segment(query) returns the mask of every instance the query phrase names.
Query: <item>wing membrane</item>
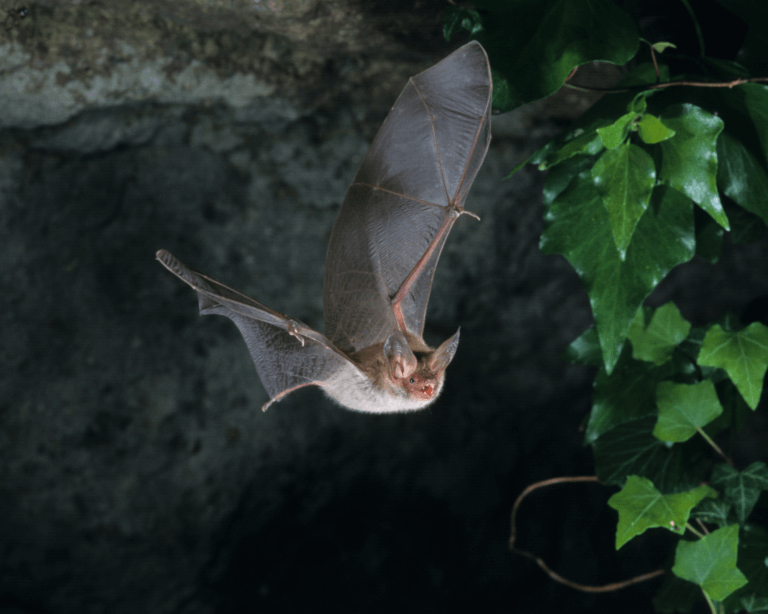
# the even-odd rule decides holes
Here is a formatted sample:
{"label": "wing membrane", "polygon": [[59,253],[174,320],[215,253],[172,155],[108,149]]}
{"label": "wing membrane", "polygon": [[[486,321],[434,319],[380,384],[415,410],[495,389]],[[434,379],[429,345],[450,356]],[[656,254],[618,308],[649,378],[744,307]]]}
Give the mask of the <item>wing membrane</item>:
{"label": "wing membrane", "polygon": [[[370,148],[343,202],[329,245],[324,284],[324,308],[327,336],[341,348],[356,351],[382,341],[398,326],[418,336],[423,334],[424,318],[435,268],[445,240],[456,217],[461,212],[469,189],[485,156],[490,138],[491,77],[486,55],[479,43],[473,42],[461,48],[428,70],[412,78],[390,112]],[[398,294],[403,323],[399,324],[391,300]]]}
{"label": "wing membrane", "polygon": [[226,316],[236,324],[245,341],[260,378],[271,400],[267,405],[298,388],[309,385],[320,385],[336,372],[347,359],[326,337],[303,324],[278,313],[206,276],[189,269],[167,251],[161,249],[157,254],[158,260],[170,271],[198,292],[200,315],[216,314]]}

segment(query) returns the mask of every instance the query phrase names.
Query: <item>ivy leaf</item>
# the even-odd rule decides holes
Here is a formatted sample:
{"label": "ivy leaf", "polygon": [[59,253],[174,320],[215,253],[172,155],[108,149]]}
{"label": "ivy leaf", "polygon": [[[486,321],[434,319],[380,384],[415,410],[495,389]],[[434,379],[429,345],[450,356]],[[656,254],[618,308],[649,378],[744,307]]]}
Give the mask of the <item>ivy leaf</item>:
{"label": "ivy leaf", "polygon": [[694,254],[694,226],[690,200],[677,191],[662,186],[653,191],[650,205],[638,223],[623,261],[613,240],[608,214],[588,172],[583,171],[549,202],[546,196],[550,179],[545,184],[545,228],[541,240],[541,249],[544,254],[561,253],[568,259],[584,283],[589,294],[607,373],[612,370],[617,361],[632,319],[643,300],[673,267],[692,258]]}
{"label": "ivy leaf", "polygon": [[746,611],[751,614],[751,613],[768,612],[768,598],[758,598],[753,595],[749,595],[741,598],[741,604]]}
{"label": "ivy leaf", "polygon": [[650,479],[661,492],[679,492],[696,487],[704,476],[703,468],[696,464],[706,444],[699,443],[698,438],[671,448],[651,435],[655,422],[655,416],[646,416],[641,418],[625,422],[603,435],[592,444],[598,478],[603,482],[610,485],[623,485],[628,475],[638,475]]}
{"label": "ivy leaf", "polygon": [[629,133],[630,127],[630,122],[638,115],[633,112],[624,115],[617,119],[614,123],[596,130],[604,147],[608,149],[614,149],[623,143]]}
{"label": "ivy leaf", "polygon": [[680,541],[677,546],[675,560],[672,572],[679,577],[699,585],[710,598],[716,601],[722,601],[733,592],[747,583],[747,579],[736,566],[738,543],[738,525],[731,525],[715,531],[694,542]]}
{"label": "ivy leaf", "polygon": [[446,41],[450,41],[459,31],[464,30],[468,31],[473,37],[483,30],[482,21],[479,13],[475,10],[452,5],[447,7],[446,6],[443,30],[443,34]]}
{"label": "ivy leaf", "polygon": [[746,104],[746,109],[756,128],[757,135],[761,145],[764,156],[768,160],[768,86],[758,83],[747,83],[740,86],[741,91],[744,95],[744,101]]}
{"label": "ivy leaf", "polygon": [[639,220],[649,205],[651,195],[656,179],[655,167],[651,156],[640,148],[629,143],[625,143],[603,153],[593,167],[591,173],[594,184],[608,212],[614,240],[622,260],[626,258],[626,251]]}
{"label": "ivy leaf", "polygon": [[[661,365],[670,359],[676,346],[686,339],[691,329],[691,324],[684,319],[673,302],[669,302],[655,311],[650,322],[647,327],[643,329],[643,323],[635,319],[629,331],[628,337],[632,344],[633,352],[633,358]],[[638,311],[638,316],[642,319],[642,312]]]}
{"label": "ivy leaf", "polygon": [[656,416],[655,390],[658,383],[669,374],[667,370],[662,370],[657,367],[631,359],[629,348],[625,348],[612,372],[608,374],[603,365],[597,373],[594,384],[593,403],[586,429],[584,442],[585,446],[594,442],[601,436],[621,424],[645,416]]}
{"label": "ivy leaf", "polygon": [[663,441],[676,442],[686,441],[700,429],[720,415],[723,411],[713,384],[711,380],[707,379],[693,385],[677,384],[670,382],[661,382],[656,389],[656,396],[658,408],[658,420],[653,432],[654,436]]}
{"label": "ivy leaf", "polygon": [[719,325],[714,325],[706,334],[697,361],[699,365],[724,369],[749,406],[755,410],[760,399],[765,372],[768,367],[768,328],[757,321],[739,332],[724,331]]}
{"label": "ivy leaf", "polygon": [[588,329],[567,347],[563,357],[565,361],[575,364],[598,366],[602,365],[602,355],[596,330],[594,326]]}
{"label": "ivy leaf", "polygon": [[726,499],[731,502],[737,518],[740,523],[745,523],[756,504],[762,490],[768,490],[768,467],[764,462],[756,461],[741,472],[726,464],[720,464],[715,467],[712,474],[711,483],[716,486],[723,489]]}
{"label": "ivy leaf", "polygon": [[675,494],[663,495],[656,489],[650,480],[634,475],[630,475],[621,491],[609,498],[608,505],[619,512],[619,519],[616,537],[616,546],[617,550],[634,536],[641,534],[650,528],[662,527],[681,535],[685,532],[685,525],[688,520],[691,509],[706,497],[717,497],[716,492],[708,486],[703,485],[689,491]]}
{"label": "ivy leaf", "polygon": [[768,201],[765,197],[768,192],[768,175],[763,164],[756,159],[744,146],[741,142],[724,131],[718,139],[717,144],[718,165],[717,182],[724,193],[743,208],[759,217],[768,225]]}
{"label": "ivy leaf", "polygon": [[650,114],[644,114],[639,122],[637,126],[637,131],[640,138],[645,144],[656,144],[669,139],[675,136],[675,131],[664,125],[664,123],[655,116]]}
{"label": "ivy leaf", "polygon": [[[525,163],[537,164],[540,170],[546,170],[576,155],[593,155],[598,153],[604,148],[594,126],[589,126],[568,134],[561,139],[552,140],[540,150],[532,155]],[[596,122],[599,126],[605,122]]]}
{"label": "ivy leaf", "polygon": [[729,224],[718,195],[716,182],[717,162],[716,141],[723,128],[723,120],[690,103],[668,107],[662,115],[663,124],[676,132],[675,137],[661,142],[662,160],[659,180],[685,194],[706,211],[719,224],[726,230],[729,230]]}
{"label": "ivy leaf", "polygon": [[768,560],[768,529],[747,523],[743,528],[740,534],[738,554],[738,567],[748,579],[749,583],[728,597],[723,604],[727,613],[738,612],[745,606],[744,601],[752,607],[759,607],[761,602],[768,600]]}
{"label": "ivy leaf", "polygon": [[732,507],[730,503],[722,499],[704,499],[691,511],[691,517],[707,523],[717,524],[721,528],[733,522],[729,522],[729,514]]}
{"label": "ivy leaf", "polygon": [[484,14],[483,29],[476,37],[483,44],[498,75],[494,75],[494,107],[504,111],[509,111],[525,103],[547,97],[559,89],[576,66],[594,61],[604,61],[620,65],[626,64],[636,53],[639,45],[638,34],[633,20],[610,0],[518,0],[514,3],[496,0],[476,0],[472,5]]}

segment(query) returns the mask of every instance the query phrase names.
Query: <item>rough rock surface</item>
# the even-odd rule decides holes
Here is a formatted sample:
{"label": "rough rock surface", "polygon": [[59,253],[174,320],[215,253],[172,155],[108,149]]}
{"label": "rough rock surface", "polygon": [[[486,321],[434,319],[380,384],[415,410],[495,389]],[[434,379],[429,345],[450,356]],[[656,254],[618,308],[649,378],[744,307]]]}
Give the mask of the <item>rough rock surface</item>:
{"label": "rough rock surface", "polygon": [[[529,562],[507,553],[508,513],[515,497],[530,481],[591,471],[589,452],[580,446],[579,423],[589,405],[590,370],[563,365],[558,354],[590,323],[588,300],[568,263],[539,253],[541,176],[528,169],[503,182],[511,166],[557,129],[551,107],[536,106],[496,120],[492,148],[470,195],[469,208],[483,220],[461,219],[441,256],[427,319],[427,339],[437,343],[462,326],[462,340],[441,401],[428,411],[404,416],[366,416],[336,408],[316,390],[302,390],[262,414],[265,395],[235,326],[223,318],[197,318],[195,294],[153,262],[156,249],[166,247],[189,265],[322,330],[322,269],[329,233],[342,197],[375,131],[408,77],[449,52],[439,37],[441,2],[322,0],[71,2],[32,3],[24,20],[12,6],[0,35],[0,575],[0,613],[156,613],[273,612],[562,611],[627,610],[627,596],[584,597],[552,584]],[[583,582],[610,582],[652,567],[648,544],[616,563],[610,542],[586,529],[613,520],[601,488],[577,488],[531,502],[522,537],[564,575]],[[695,263],[696,295],[686,290],[686,276],[661,290],[696,317],[697,305],[712,311],[742,307],[765,290],[765,244],[738,251],[718,268]],[[727,281],[732,292],[714,291]]]}

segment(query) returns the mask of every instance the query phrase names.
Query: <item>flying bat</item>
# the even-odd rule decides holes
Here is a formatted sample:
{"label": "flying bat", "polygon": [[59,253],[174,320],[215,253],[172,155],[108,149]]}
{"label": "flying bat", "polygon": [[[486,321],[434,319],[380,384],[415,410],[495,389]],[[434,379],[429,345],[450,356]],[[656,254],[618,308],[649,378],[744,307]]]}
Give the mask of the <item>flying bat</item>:
{"label": "flying bat", "polygon": [[445,369],[454,357],[459,341],[459,331],[435,349],[423,341],[425,313],[438,260],[452,226],[463,213],[478,218],[463,208],[467,195],[489,147],[492,82],[487,56],[479,43],[471,42],[420,74],[410,78],[371,145],[345,197],[331,235],[325,267],[323,303],[326,335],[271,309],[206,276],[189,269],[164,249],[157,252],[157,258],[166,268],[197,291],[200,314],[221,314],[231,319],[240,330],[269,398],[263,409],[299,388],[315,384],[342,406],[363,412],[384,413],[418,410],[434,402],[443,388]]}

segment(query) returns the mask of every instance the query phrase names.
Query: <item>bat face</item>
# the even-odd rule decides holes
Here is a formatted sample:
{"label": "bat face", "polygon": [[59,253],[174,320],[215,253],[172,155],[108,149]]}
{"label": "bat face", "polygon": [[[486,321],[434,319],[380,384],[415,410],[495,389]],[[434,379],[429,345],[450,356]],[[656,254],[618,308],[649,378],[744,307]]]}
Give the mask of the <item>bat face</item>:
{"label": "bat face", "polygon": [[464,201],[487,151],[490,139],[491,77],[486,54],[480,44],[472,41],[429,69],[411,78],[377,134],[344,200],[332,233],[326,261],[323,296],[326,336],[184,266],[164,249],[156,254],[162,264],[198,292],[200,314],[222,314],[233,320],[242,334],[262,382],[271,398],[263,409],[298,388],[316,384],[342,406],[358,411],[385,413],[419,410],[433,402],[443,389],[445,371],[458,348],[458,332],[434,350],[423,341],[424,319],[434,274],[445,240],[457,218],[466,213]]}

